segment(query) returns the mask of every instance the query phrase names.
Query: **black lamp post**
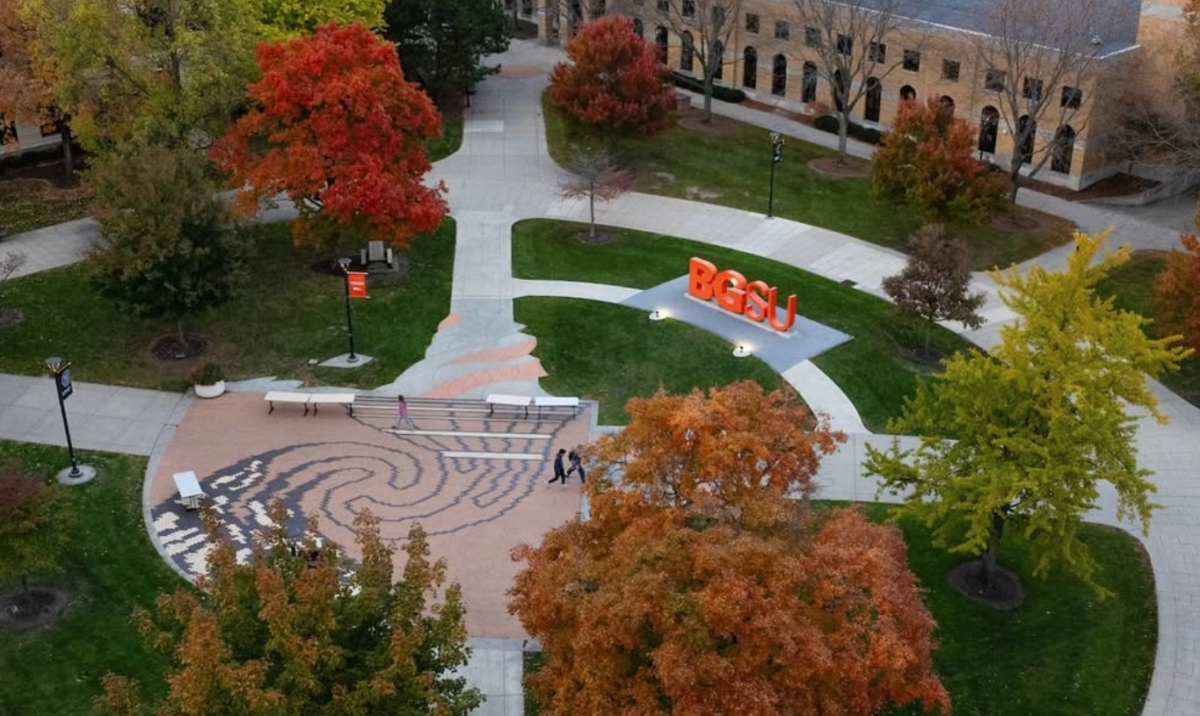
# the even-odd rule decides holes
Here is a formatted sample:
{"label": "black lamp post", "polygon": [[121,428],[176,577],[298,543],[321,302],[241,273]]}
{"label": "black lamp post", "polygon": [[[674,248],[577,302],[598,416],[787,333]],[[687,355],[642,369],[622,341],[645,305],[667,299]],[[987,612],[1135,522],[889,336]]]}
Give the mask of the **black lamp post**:
{"label": "black lamp post", "polygon": [[349,267],[351,263],[351,258],[342,258],[337,260],[344,273],[345,285],[345,305],[348,328],[349,344],[349,355],[347,359],[347,363],[356,363],[358,358],[355,352],[350,290]]}
{"label": "black lamp post", "polygon": [[772,144],[772,152],[769,195],[769,200],[767,218],[773,218],[773,204],[775,173],[776,165],[782,162],[783,156],[783,151],[784,139],[779,133],[771,133],[770,137]]}
{"label": "black lamp post", "polygon": [[55,390],[60,407],[72,468],[69,474],[70,479],[78,479],[83,475],[79,467],[75,455],[67,415],[65,409],[65,401],[73,392],[70,370],[71,363],[59,357],[50,357],[45,360],[46,365],[53,375],[55,383]]}

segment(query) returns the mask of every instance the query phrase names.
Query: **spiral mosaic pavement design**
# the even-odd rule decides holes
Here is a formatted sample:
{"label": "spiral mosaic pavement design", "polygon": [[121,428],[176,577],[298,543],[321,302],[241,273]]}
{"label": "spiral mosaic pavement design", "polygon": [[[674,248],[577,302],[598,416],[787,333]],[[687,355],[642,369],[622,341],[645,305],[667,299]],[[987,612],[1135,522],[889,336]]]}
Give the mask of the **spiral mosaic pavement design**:
{"label": "spiral mosaic pavement design", "polygon": [[518,623],[507,613],[505,592],[517,570],[508,553],[518,543],[537,540],[544,531],[577,515],[580,495],[578,484],[547,486],[554,452],[586,441],[586,415],[567,421],[520,421],[508,419],[418,417],[418,428],[439,434],[401,435],[388,433],[385,419],[357,419],[333,410],[310,418],[278,410],[268,417],[260,396],[236,395],[192,406],[155,471],[150,500],[154,529],[168,556],[190,575],[204,574],[208,547],[198,514],[177,503],[171,474],[192,469],[243,560],[249,559],[257,530],[270,525],[270,506],[278,499],[288,508],[289,533],[301,534],[307,516],[316,516],[320,535],[344,546],[355,557],[351,527],[357,513],[367,508],[380,518],[382,535],[399,548],[414,521],[426,529],[434,556],[448,559],[451,577],[462,584],[468,607],[468,629],[480,636],[523,636]]}

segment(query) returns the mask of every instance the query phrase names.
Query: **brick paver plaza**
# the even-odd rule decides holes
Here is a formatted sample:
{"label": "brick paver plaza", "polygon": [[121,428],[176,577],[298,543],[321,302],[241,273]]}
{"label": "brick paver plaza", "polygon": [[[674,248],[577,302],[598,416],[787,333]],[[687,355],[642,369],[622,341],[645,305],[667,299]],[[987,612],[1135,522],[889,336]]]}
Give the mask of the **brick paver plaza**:
{"label": "brick paver plaza", "polygon": [[[391,434],[391,421],[382,417],[353,418],[334,408],[306,418],[298,410],[278,409],[270,416],[261,395],[230,394],[217,401],[197,401],[188,412],[156,467],[148,497],[156,536],[171,559],[190,575],[203,573],[206,541],[198,512],[177,504],[173,473],[194,470],[242,558],[249,556],[253,530],[269,524],[269,505],[278,498],[291,510],[291,534],[301,534],[305,515],[317,516],[320,534],[343,545],[356,558],[351,528],[355,513],[368,508],[381,519],[381,534],[400,543],[415,520],[429,533],[433,556],[448,559],[450,578],[461,583],[468,610],[465,622],[472,637],[524,637],[518,620],[506,612],[506,593],[519,566],[511,561],[509,551],[520,542],[536,542],[545,531],[577,515],[582,491],[574,475],[569,485],[548,485],[554,451],[587,441],[587,411],[566,420],[428,416],[412,413],[420,434]],[[405,562],[401,553],[396,560],[398,578]]]}

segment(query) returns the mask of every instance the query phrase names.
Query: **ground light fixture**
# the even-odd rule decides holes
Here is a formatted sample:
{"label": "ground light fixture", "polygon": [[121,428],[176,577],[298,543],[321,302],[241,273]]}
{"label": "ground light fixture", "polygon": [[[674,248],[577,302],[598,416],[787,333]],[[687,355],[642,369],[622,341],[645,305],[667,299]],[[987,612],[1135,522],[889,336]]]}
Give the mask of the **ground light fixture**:
{"label": "ground light fixture", "polygon": [[659,321],[663,320],[668,317],[668,313],[664,310],[660,309],[656,309],[649,314],[649,320],[654,321]]}
{"label": "ground light fixture", "polygon": [[57,356],[53,356],[45,359],[45,364],[54,378],[55,384],[55,391],[60,407],[71,465],[71,469],[68,475],[70,479],[79,479],[84,476],[79,466],[75,455],[65,407],[65,401],[73,392],[70,370],[71,363]]}
{"label": "ground light fixture", "polygon": [[752,355],[751,347],[745,344],[738,344],[733,351],[732,355],[737,358],[744,358]]}

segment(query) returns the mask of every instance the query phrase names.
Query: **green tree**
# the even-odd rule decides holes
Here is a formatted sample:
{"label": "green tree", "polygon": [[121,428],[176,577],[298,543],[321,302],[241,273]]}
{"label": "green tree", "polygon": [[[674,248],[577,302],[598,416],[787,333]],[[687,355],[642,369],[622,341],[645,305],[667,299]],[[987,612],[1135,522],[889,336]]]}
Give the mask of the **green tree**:
{"label": "green tree", "polygon": [[82,144],[92,152],[107,150],[127,140],[139,138],[173,145],[204,144],[221,133],[244,101],[245,86],[258,76],[253,51],[263,34],[254,0],[20,0],[21,16],[35,29],[31,49],[35,75],[50,82],[59,105],[69,114]]}
{"label": "green tree", "polygon": [[[371,29],[378,29],[384,26],[384,11],[386,0],[254,0],[260,13],[259,17],[264,26],[264,34],[267,41],[275,42],[313,33],[320,27],[331,22],[346,26],[358,22]],[[445,4],[452,5],[461,0]]]}
{"label": "green tree", "polygon": [[187,347],[182,320],[228,300],[243,272],[240,236],[227,226],[225,209],[215,195],[215,184],[207,162],[191,152],[138,143],[128,151],[102,158],[90,174],[96,196],[94,208],[105,242],[88,252],[87,265],[92,283],[100,293],[127,306],[135,314],[165,318],[174,321],[181,346]]}
{"label": "green tree", "polygon": [[27,578],[32,574],[59,572],[58,558],[68,543],[66,514],[61,486],[48,484],[38,475],[25,475],[16,464],[0,468],[0,546],[0,585],[7,584],[19,579],[27,602],[31,599]]}
{"label": "green tree", "polygon": [[499,70],[499,66],[485,67],[480,56],[506,51],[512,30],[502,4],[491,0],[390,0],[384,12],[387,38],[397,45],[403,68],[408,77],[420,82],[441,105],[453,96],[463,94],[480,81]]}
{"label": "green tree", "polygon": [[916,451],[868,449],[866,472],[882,477],[881,491],[906,494],[903,510],[933,528],[935,538],[953,552],[983,556],[977,590],[987,595],[997,588],[996,555],[1006,529],[1018,529],[1029,540],[1037,577],[1057,568],[1090,582],[1096,563],[1077,535],[1084,515],[1098,504],[1100,482],[1110,483],[1118,496],[1118,517],[1134,520],[1147,530],[1152,511],[1150,472],[1137,466],[1136,423],[1126,407],[1141,408],[1160,422],[1167,421],[1145,379],[1175,367],[1186,354],[1174,338],[1154,340],[1142,333],[1143,317],[1113,308],[1113,301],[1098,297],[1093,287],[1109,271],[1129,260],[1129,247],[1098,256],[1107,233],[1092,237],[1078,233],[1066,271],[1054,274],[1036,266],[1024,277],[1015,269],[991,274],[1003,290],[1002,299],[1021,319],[1001,329],[1001,343],[986,353],[959,354],[946,362],[944,372],[920,388],[888,430],[922,437]]}
{"label": "green tree", "polygon": [[[427,537],[419,525],[412,526],[404,548],[407,558],[401,583],[393,583],[393,550],[380,536],[378,519],[363,510],[353,524],[362,558],[355,569],[334,543],[316,541],[316,521],[311,519],[303,539],[296,541],[287,534],[287,509],[278,501],[272,508],[273,526],[259,535],[250,564],[239,564],[233,544],[221,534],[214,513],[204,515],[212,547],[208,556],[208,576],[197,581],[207,597],[186,589],[158,597],[155,614],[138,609],[133,619],[147,643],[168,662],[169,693],[155,712],[163,716],[363,716],[378,714],[401,716],[463,716],[479,705],[483,698],[461,678],[446,676],[468,660],[461,590],[457,584],[446,585],[446,563],[430,560]],[[130,716],[144,714],[136,681],[109,673],[96,705],[109,713]],[[441,603],[433,603],[436,592],[445,586]]]}

